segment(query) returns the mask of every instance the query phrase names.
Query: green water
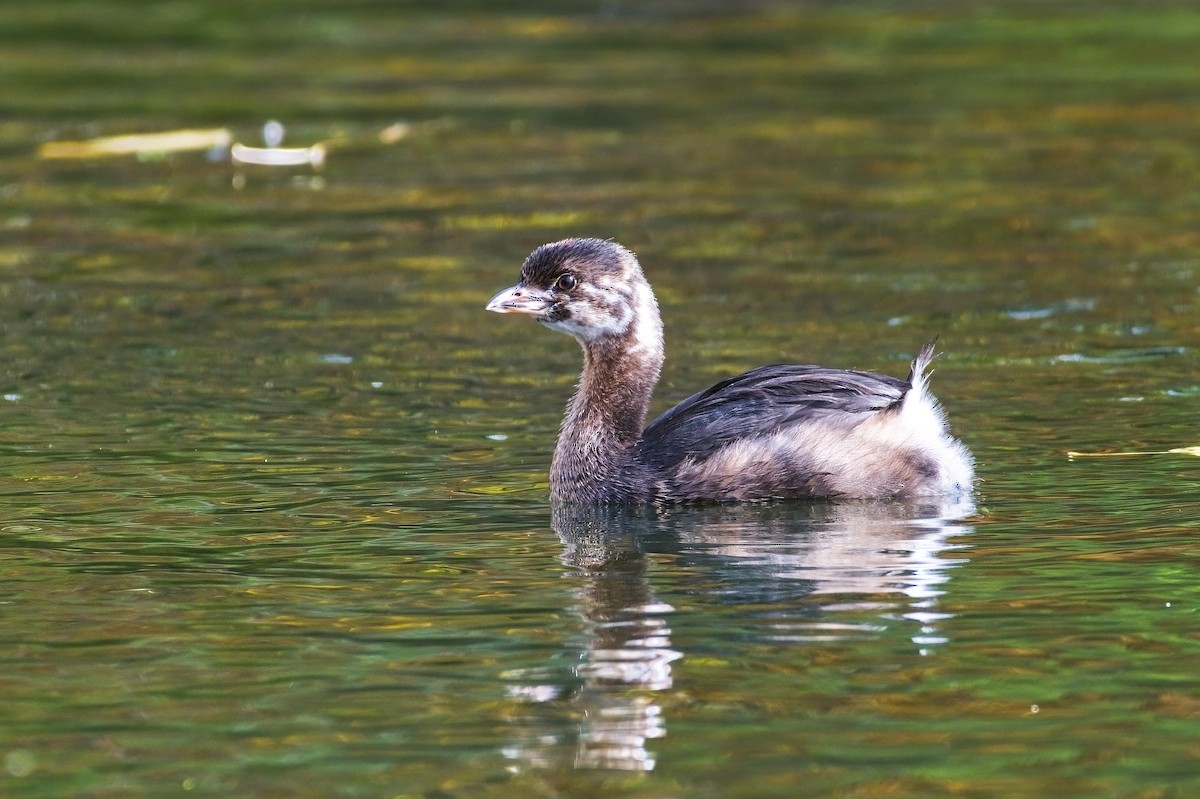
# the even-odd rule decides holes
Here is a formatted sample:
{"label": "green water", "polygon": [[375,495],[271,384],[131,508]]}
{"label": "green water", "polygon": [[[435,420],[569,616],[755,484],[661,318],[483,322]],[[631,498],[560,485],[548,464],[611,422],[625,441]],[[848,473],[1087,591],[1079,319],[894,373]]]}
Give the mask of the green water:
{"label": "green water", "polygon": [[[1067,451],[1158,450],[1196,445],[1200,172],[1200,14],[1188,3],[625,3],[79,3],[0,5],[0,565],[0,795],[8,797],[1014,797],[1189,797],[1200,791],[1200,701],[1196,520],[1200,462],[1184,454],[1069,461]],[[575,344],[542,328],[481,310],[536,244],[567,235],[613,236],[638,252],[663,306],[669,356],[654,411],[729,373],[782,359],[902,373],[915,349],[936,334],[944,351],[932,383],[980,464],[977,505],[802,504],[551,515],[545,477],[556,427],[580,363]],[[199,153],[60,160],[38,158],[43,142],[221,126],[252,145],[269,118],[285,122],[288,146],[329,145],[324,169],[237,168]],[[387,143],[378,134],[399,122],[407,136]]]}

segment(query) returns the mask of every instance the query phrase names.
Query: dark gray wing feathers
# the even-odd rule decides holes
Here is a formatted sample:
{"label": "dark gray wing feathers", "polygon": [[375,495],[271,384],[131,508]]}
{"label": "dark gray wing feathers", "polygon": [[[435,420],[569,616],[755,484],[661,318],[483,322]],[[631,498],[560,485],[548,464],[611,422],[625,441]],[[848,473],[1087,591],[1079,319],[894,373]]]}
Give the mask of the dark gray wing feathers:
{"label": "dark gray wing feathers", "polygon": [[910,387],[910,383],[893,377],[864,372],[839,370],[807,365],[773,365],[761,367],[721,382],[688,398],[656,419],[646,428],[638,448],[638,459],[657,468],[668,468],[688,457],[701,459],[741,438],[765,435],[794,424],[819,420],[849,426],[856,424],[867,414],[898,405]]}

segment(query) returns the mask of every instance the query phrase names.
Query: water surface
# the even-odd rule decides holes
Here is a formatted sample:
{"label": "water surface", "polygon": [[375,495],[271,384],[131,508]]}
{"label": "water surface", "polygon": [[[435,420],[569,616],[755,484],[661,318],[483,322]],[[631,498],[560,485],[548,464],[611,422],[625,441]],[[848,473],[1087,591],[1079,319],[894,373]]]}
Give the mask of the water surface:
{"label": "water surface", "polygon": [[[0,794],[13,797],[288,796],[418,797],[1191,796],[1198,786],[1197,460],[1185,454],[1068,460],[1067,451],[1159,451],[1195,444],[1200,115],[1194,101],[1200,15],[1184,3],[829,4],[624,2],[411,5],[284,3],[107,4],[85,1],[0,9],[0,303],[1,554],[6,580],[0,606]],[[730,373],[773,361],[814,362],[900,374],[926,339],[941,336],[934,387],[980,464],[975,503],[806,503],[586,514],[549,507],[545,477],[555,431],[580,363],[576,345],[537,326],[481,311],[534,245],[570,234],[615,237],[639,253],[662,304],[669,353],[655,412]],[[324,169],[246,169],[201,152],[64,160],[38,158],[41,143],[191,127],[225,127],[251,145],[267,118],[285,122],[288,146],[328,145]]]}

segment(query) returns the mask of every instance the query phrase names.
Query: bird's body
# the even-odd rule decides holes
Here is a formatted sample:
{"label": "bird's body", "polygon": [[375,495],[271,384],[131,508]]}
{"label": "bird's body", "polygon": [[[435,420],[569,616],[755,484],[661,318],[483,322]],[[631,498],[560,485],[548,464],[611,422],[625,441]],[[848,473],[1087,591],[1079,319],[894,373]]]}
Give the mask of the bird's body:
{"label": "bird's body", "polygon": [[935,354],[930,344],[914,359],[908,379],[804,365],[764,366],[721,382],[685,400],[642,428],[663,360],[662,326],[654,296],[634,255],[616,243],[594,239],[569,239],[539,247],[524,261],[519,284],[493,297],[487,310],[531,315],[547,326],[575,336],[584,350],[584,366],[578,390],[568,405],[551,467],[551,494],[556,500],[586,503],[627,503],[753,500],[775,498],[880,498],[942,495],[971,491],[972,459],[965,447],[947,433],[944,415],[926,387],[924,371]]}

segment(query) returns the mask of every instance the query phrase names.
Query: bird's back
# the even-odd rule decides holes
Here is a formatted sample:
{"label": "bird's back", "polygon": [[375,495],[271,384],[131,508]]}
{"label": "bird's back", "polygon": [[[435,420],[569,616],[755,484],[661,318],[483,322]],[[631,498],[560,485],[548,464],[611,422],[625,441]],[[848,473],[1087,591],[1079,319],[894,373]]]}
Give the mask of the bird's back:
{"label": "bird's back", "polygon": [[692,396],[660,416],[646,428],[634,457],[666,478],[660,481],[660,495],[675,500],[837,496],[886,497],[941,493],[955,486],[968,491],[971,474],[970,457],[964,447],[946,433],[944,417],[932,396],[925,391],[924,370],[933,356],[932,347],[926,347],[913,363],[908,381],[878,374],[805,365],[775,365],[758,368],[719,383]]}

